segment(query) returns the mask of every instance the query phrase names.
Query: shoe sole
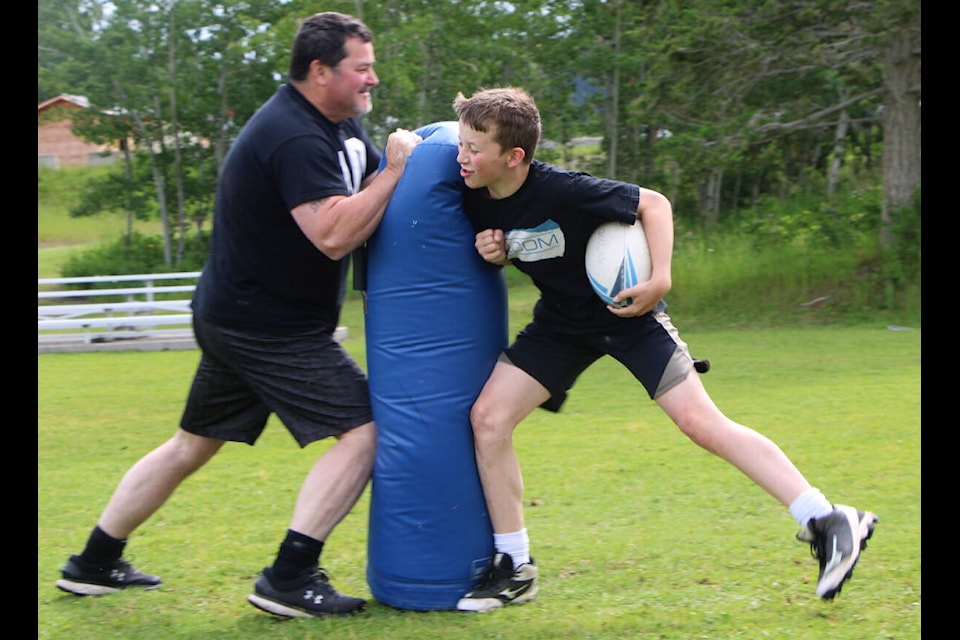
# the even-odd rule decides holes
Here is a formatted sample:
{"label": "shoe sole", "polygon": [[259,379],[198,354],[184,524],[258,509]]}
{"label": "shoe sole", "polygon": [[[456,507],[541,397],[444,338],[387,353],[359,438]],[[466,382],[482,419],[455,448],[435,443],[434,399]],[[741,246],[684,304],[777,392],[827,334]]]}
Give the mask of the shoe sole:
{"label": "shoe sole", "polygon": [[312,615],[305,612],[261,597],[255,594],[248,595],[248,601],[255,607],[266,612],[282,617],[291,618],[313,617]]}
{"label": "shoe sole", "polygon": [[[84,596],[88,596],[105,595],[115,593],[122,590],[122,588],[73,581],[66,579],[61,579],[56,582],[56,586],[63,591],[77,595]],[[162,585],[129,585],[123,589],[132,589],[153,590],[158,588]]]}
{"label": "shoe sole", "polygon": [[286,618],[316,618],[344,616],[351,616],[364,610],[366,606],[362,606],[352,611],[336,612],[321,612],[313,613],[285,605],[254,593],[247,596],[248,602],[258,609],[274,615]]}
{"label": "shoe sole", "polygon": [[538,592],[538,585],[535,584],[530,590],[514,599],[505,602],[497,598],[471,599],[463,599],[459,600],[456,606],[458,611],[471,612],[477,612],[481,613],[501,608],[507,605],[519,605],[534,599]]}
{"label": "shoe sole", "polygon": [[[859,544],[855,546],[854,554],[841,578],[835,584],[824,589],[822,585],[818,585],[816,594],[825,600],[831,600],[839,594],[845,582],[852,576],[853,570],[860,557],[860,552],[867,548],[867,541],[872,537],[878,517],[870,512],[861,512],[853,510],[853,517],[858,519],[856,525],[851,528],[857,532]],[[842,571],[845,563],[841,563],[840,567],[832,573]]]}

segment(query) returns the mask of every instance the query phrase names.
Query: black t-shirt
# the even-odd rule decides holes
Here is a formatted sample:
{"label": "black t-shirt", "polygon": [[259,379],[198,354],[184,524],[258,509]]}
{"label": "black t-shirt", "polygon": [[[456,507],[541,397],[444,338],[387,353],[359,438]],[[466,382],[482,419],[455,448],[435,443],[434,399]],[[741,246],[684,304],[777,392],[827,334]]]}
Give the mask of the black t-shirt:
{"label": "black t-shirt", "polygon": [[514,266],[531,277],[542,294],[534,310],[535,319],[563,332],[577,333],[595,331],[621,320],[609,311],[593,290],[586,275],[585,262],[586,245],[593,231],[602,223],[614,220],[634,223],[639,203],[639,186],[598,178],[582,172],[566,171],[534,159],[531,164],[528,177],[517,192],[504,199],[490,199],[485,188],[465,191],[464,210],[475,230],[502,229],[505,234],[508,255]]}
{"label": "black t-shirt", "polygon": [[218,184],[210,254],[194,295],[193,310],[200,317],[218,326],[253,330],[278,335],[289,335],[320,329],[332,332],[336,328],[342,303],[349,259],[330,260],[305,237],[290,212],[300,203],[335,195],[351,195],[359,190],[362,180],[377,170],[380,155],[355,117],[333,124],[291,86],[284,83],[245,125],[228,153]]}

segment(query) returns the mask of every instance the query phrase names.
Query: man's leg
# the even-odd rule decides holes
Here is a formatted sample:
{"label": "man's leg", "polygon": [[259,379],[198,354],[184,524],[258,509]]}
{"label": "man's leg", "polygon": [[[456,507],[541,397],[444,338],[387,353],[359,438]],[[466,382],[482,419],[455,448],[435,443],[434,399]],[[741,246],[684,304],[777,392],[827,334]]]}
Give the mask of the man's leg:
{"label": "man's leg", "polygon": [[179,429],[173,437],[143,457],[126,472],[104,510],[82,553],[71,557],[62,569],[62,578],[55,583],[62,590],[80,595],[103,595],[130,587],[150,589],[159,587],[162,581],[157,577],[139,572],[121,558],[128,536],[162,506],[184,479],[205,464],[223,446],[223,441],[198,436]]}
{"label": "man's leg", "polygon": [[[362,610],[367,603],[362,599],[339,594],[318,564],[324,541],[355,505],[369,481],[374,461],[376,446],[376,430],[372,422],[345,433],[312,467],[300,490],[287,536],[281,544],[274,565],[266,568],[256,582],[254,592],[248,596],[249,602],[260,609],[283,617],[306,617],[351,614]],[[303,567],[310,567],[305,575]]]}

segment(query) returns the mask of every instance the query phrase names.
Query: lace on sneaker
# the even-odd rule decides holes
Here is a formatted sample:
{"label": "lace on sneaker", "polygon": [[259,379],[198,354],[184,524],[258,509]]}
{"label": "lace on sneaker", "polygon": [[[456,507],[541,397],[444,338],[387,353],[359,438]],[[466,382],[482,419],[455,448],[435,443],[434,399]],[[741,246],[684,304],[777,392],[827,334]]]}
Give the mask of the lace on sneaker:
{"label": "lace on sneaker", "polygon": [[823,535],[819,535],[814,531],[810,540],[804,540],[809,543],[810,552],[811,556],[819,561],[820,571],[821,578],[829,556],[829,551],[826,547],[827,538]]}

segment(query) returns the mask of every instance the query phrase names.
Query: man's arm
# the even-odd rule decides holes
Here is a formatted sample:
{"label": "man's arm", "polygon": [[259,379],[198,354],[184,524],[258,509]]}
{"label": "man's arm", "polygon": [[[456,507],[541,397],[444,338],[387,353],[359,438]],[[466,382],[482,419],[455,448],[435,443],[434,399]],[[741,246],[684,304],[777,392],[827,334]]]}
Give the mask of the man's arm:
{"label": "man's arm", "polygon": [[291,212],[302,231],[320,251],[333,260],[343,258],[360,245],[373,233],[379,224],[388,203],[402,175],[407,159],[421,139],[419,135],[403,129],[398,129],[389,136],[385,151],[386,163],[382,171],[364,181],[362,190],[350,196],[334,196],[299,204]]}

